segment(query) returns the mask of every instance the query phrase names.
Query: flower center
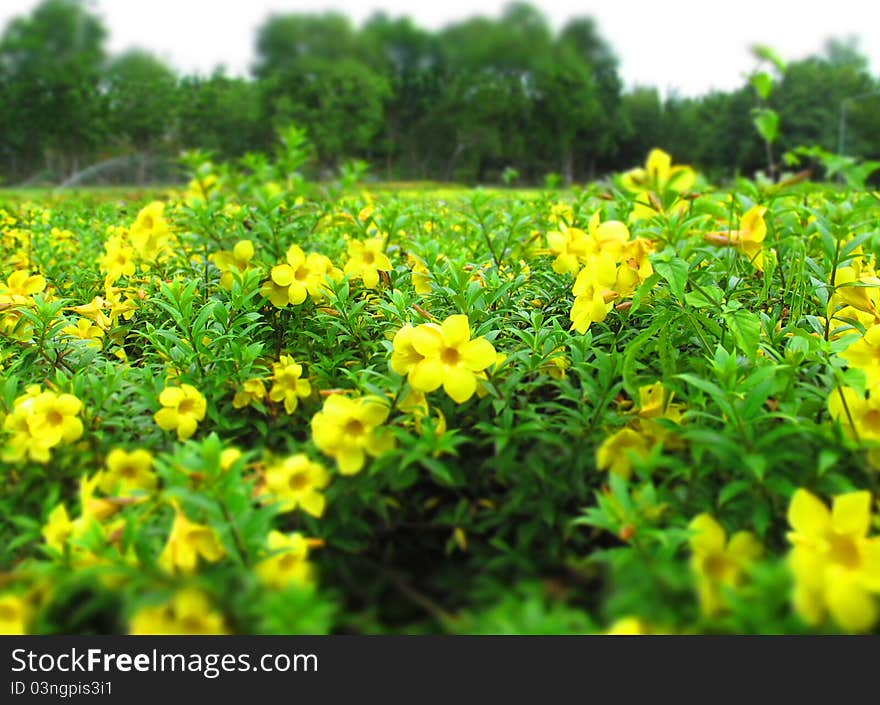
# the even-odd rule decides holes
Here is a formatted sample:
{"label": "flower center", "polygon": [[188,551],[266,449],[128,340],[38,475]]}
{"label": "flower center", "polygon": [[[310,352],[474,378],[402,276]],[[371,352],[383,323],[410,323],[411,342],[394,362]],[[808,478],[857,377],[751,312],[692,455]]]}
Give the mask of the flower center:
{"label": "flower center", "polygon": [[356,419],[351,419],[345,424],[343,428],[346,433],[350,435],[358,436],[363,434],[365,429],[363,423]]}
{"label": "flower center", "polygon": [[458,350],[453,347],[446,347],[441,354],[441,359],[444,364],[451,366],[457,366],[461,359],[461,356]]}
{"label": "flower center", "polygon": [[863,424],[873,432],[876,433],[880,432],[880,410],[877,409],[873,409],[864,414],[862,420]]}
{"label": "flower center", "polygon": [[194,400],[187,398],[180,402],[178,409],[178,413],[183,415],[188,414],[192,414],[195,410],[195,404]]}
{"label": "flower center", "polygon": [[47,422],[51,425],[55,426],[59,426],[63,425],[64,421],[64,417],[61,413],[56,410],[52,410],[47,413],[46,418]]}
{"label": "flower center", "polygon": [[723,581],[730,571],[731,567],[730,561],[723,554],[713,554],[706,557],[703,564],[703,568],[706,574],[717,581]]}
{"label": "flower center", "polygon": [[833,561],[848,568],[857,568],[860,562],[860,557],[858,548],[855,541],[850,537],[833,534],[829,539],[830,547],[830,556]]}
{"label": "flower center", "polygon": [[197,633],[203,629],[202,621],[196,616],[187,616],[181,620],[184,632]]}
{"label": "flower center", "polygon": [[368,251],[364,253],[363,258],[364,262],[367,264],[373,264],[375,260],[375,256],[374,253]]}
{"label": "flower center", "polygon": [[299,472],[291,475],[289,482],[290,489],[294,491],[302,491],[308,486],[309,482],[307,475],[303,472]]}
{"label": "flower center", "polygon": [[294,276],[297,281],[303,281],[307,279],[309,272],[306,267],[299,267],[296,271]]}
{"label": "flower center", "polygon": [[279,566],[282,571],[289,571],[295,568],[298,564],[300,562],[298,557],[292,552],[287,552],[279,558]]}

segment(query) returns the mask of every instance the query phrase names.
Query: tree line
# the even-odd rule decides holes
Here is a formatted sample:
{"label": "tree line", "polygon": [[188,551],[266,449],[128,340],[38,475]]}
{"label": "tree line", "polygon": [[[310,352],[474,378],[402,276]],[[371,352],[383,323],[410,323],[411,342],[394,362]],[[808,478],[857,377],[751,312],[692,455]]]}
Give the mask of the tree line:
{"label": "tree line", "polygon": [[[0,40],[0,178],[5,184],[61,182],[89,165],[139,154],[140,167],[130,179],[162,178],[144,165],[173,159],[183,150],[204,150],[223,160],[272,150],[280,128],[292,123],[305,127],[314,148],[313,170],[320,175],[352,158],[367,160],[378,179],[542,183],[550,174],[563,181],[583,181],[640,163],[655,145],[721,179],[767,167],[764,145],[751,122],[756,90],[747,81],[737,90],[696,97],[662,96],[653,86],[624,90],[614,52],[591,18],[574,18],[556,33],[539,10],[525,3],[510,3],[498,18],[477,17],[431,32],[406,19],[377,14],[358,28],[340,13],[270,15],[258,31],[252,78],[230,77],[220,68],[211,76],[182,76],[149,52],[138,50],[111,57],[106,50],[107,28],[80,0],[44,0],[31,14],[12,20]],[[801,145],[817,145],[836,152],[845,136],[845,152],[880,159],[880,84],[852,42],[830,41],[821,55],[788,64],[769,102],[782,124],[776,154]]]}

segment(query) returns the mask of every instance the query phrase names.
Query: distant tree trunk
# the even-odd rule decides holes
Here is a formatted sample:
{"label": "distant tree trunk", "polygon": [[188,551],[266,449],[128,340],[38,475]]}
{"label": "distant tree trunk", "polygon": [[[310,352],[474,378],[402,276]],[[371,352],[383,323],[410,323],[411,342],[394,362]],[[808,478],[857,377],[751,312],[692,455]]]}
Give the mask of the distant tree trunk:
{"label": "distant tree trunk", "polygon": [[146,182],[146,170],[148,158],[148,154],[145,150],[140,152],[140,157],[138,169],[138,181],[139,185],[144,185]]}
{"label": "distant tree trunk", "polygon": [[574,158],[573,151],[570,144],[563,147],[561,162],[561,170],[565,185],[569,185],[574,181],[574,176],[573,172],[574,168]]}

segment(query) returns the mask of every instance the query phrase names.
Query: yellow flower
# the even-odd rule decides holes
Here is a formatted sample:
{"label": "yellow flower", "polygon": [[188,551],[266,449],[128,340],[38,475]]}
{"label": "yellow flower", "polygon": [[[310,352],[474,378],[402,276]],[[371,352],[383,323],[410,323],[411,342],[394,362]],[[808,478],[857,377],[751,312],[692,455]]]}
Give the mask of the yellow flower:
{"label": "yellow flower", "polygon": [[[423,427],[423,419],[427,418],[431,418],[430,409],[425,393],[419,391],[411,388],[408,393],[402,397],[398,403],[398,408],[402,411],[412,414],[417,431],[421,434]],[[442,411],[436,409],[436,416],[433,420],[433,430],[436,435],[441,435],[446,432],[446,421]]]}
{"label": "yellow flower", "polygon": [[255,378],[244,382],[242,389],[237,392],[233,399],[233,406],[237,409],[243,408],[250,405],[255,401],[262,401],[266,396],[267,392],[264,384],[261,379]]}
{"label": "yellow flower", "polygon": [[278,510],[282,513],[293,511],[299,508],[317,518],[322,517],[326,503],[322,490],[330,483],[330,475],[322,465],[312,461],[304,454],[295,454],[267,468],[265,472],[265,490],[271,502],[278,502]]}
{"label": "yellow flower", "polygon": [[288,263],[275,266],[271,272],[271,281],[278,287],[287,288],[289,304],[298,305],[303,303],[307,297],[308,293],[307,283],[311,273],[308,267],[307,259],[302,249],[296,245],[292,245],[288,250],[286,258]]}
{"label": "yellow flower", "polygon": [[187,185],[187,189],[184,195],[185,202],[189,204],[194,204],[198,201],[208,199],[210,195],[218,185],[218,177],[214,174],[208,173],[206,175],[192,179]]}
{"label": "yellow flower", "polygon": [[567,225],[573,225],[575,218],[574,210],[570,204],[563,202],[559,202],[552,205],[548,220],[554,224],[558,224],[563,223]]}
{"label": "yellow flower", "polygon": [[128,245],[122,235],[117,234],[109,238],[104,246],[105,253],[99,260],[100,269],[105,273],[105,284],[113,284],[122,276],[132,277],[136,270],[134,261],[136,254],[134,248]]}
{"label": "yellow flower", "polygon": [[168,431],[177,430],[178,438],[182,441],[189,439],[195,432],[199,422],[205,418],[207,406],[204,396],[195,388],[188,384],[184,384],[179,387],[166,387],[160,395],[159,402],[164,407],[154,414],[154,420],[164,430]]}
{"label": "yellow flower", "polygon": [[216,531],[212,527],[194,522],[187,518],[179,506],[175,505],[175,517],[168,540],[158,560],[158,564],[166,573],[174,573],[193,574],[197,569],[200,559],[212,563],[222,560],[227,553]]}
{"label": "yellow flower", "polygon": [[430,294],[432,290],[432,280],[430,272],[423,260],[415,255],[410,254],[408,258],[409,263],[412,269],[411,280],[417,294],[424,295]]}
{"label": "yellow flower", "polygon": [[677,448],[682,447],[682,442],[672,433],[655,419],[662,418],[667,419],[677,424],[681,424],[685,405],[672,403],[673,394],[660,382],[656,382],[650,385],[646,385],[639,388],[639,407],[637,412],[638,417],[635,423],[636,428],[655,443],[664,442],[668,448]]}
{"label": "yellow flower", "polygon": [[148,451],[140,448],[130,452],[115,447],[108,455],[106,461],[106,470],[101,474],[99,485],[101,491],[108,495],[116,494],[122,496],[130,494],[139,490],[149,492],[155,489],[158,483],[158,479],[153,470],[153,455]]}
{"label": "yellow flower", "polygon": [[29,421],[32,435],[39,439],[43,439],[50,445],[54,446],[61,442],[70,443],[80,438],[83,432],[83,424],[77,416],[82,408],[82,402],[76,397],[70,394],[57,394],[50,392],[43,392],[33,400],[32,409],[32,415]]}
{"label": "yellow flower", "polygon": [[413,336],[415,329],[411,324],[407,323],[396,332],[392,342],[393,347],[390,362],[390,366],[393,371],[401,375],[407,375],[414,366],[426,358],[413,348]]}
{"label": "yellow flower", "polygon": [[101,347],[101,340],[104,336],[104,331],[100,327],[95,325],[87,318],[79,318],[76,324],[67,326],[61,329],[61,333],[80,340],[86,341],[90,347]]}
{"label": "yellow flower", "polygon": [[293,585],[304,586],[311,585],[314,580],[314,566],[308,562],[309,548],[309,542],[299,533],[286,534],[273,530],[268,534],[267,542],[270,555],[255,566],[256,575],[262,584],[270,588],[282,590]]}
{"label": "yellow flower", "polygon": [[344,274],[362,279],[365,287],[370,288],[375,288],[379,281],[379,271],[392,271],[392,265],[387,255],[383,252],[384,237],[378,236],[364,241],[352,240],[348,242],[348,254],[349,258],[344,267]]}
{"label": "yellow flower", "polygon": [[30,608],[26,600],[17,595],[7,593],[0,596],[0,635],[23,635],[27,634],[27,627],[29,619]]}
{"label": "yellow flower", "polygon": [[586,242],[587,250],[580,260],[584,263],[589,263],[589,258],[596,255],[605,254],[612,258],[616,263],[622,259],[622,254],[625,246],[630,237],[630,232],[626,224],[615,220],[601,222],[601,212],[595,211],[588,224],[589,236]]}
{"label": "yellow flower", "polygon": [[294,361],[292,357],[285,355],[281,355],[278,363],[273,363],[273,385],[269,393],[269,398],[275,402],[283,401],[287,414],[293,414],[297,408],[299,399],[308,397],[311,393],[311,386],[308,380],[301,379],[302,371],[302,366]]}
{"label": "yellow flower", "polygon": [[633,470],[633,457],[645,459],[650,455],[651,443],[645,435],[629,428],[623,428],[606,438],[596,451],[596,461],[598,469],[616,474],[625,479],[629,479]]}
{"label": "yellow flower", "polygon": [[39,384],[27,387],[26,393],[18,397],[13,404],[13,411],[3,420],[3,429],[13,434],[3,447],[2,458],[8,462],[19,462],[28,457],[38,462],[45,463],[50,459],[50,450],[61,443],[71,443],[79,439],[83,432],[83,424],[77,416],[82,408],[82,401],[70,394],[56,394],[50,391],[41,391]]}
{"label": "yellow flower", "polygon": [[575,299],[570,313],[571,329],[583,334],[588,330],[591,324],[604,321],[618,295],[616,289],[619,269],[610,255],[601,254],[592,258],[591,262],[578,275],[573,288]]}
{"label": "yellow flower", "polygon": [[649,154],[644,168],[638,168],[631,170],[623,175],[622,182],[627,189],[635,192],[647,190],[661,193],[668,189],[681,193],[691,188],[696,180],[696,174],[690,167],[681,165],[672,166],[672,160],[670,155],[661,149],[655,147]]}
{"label": "yellow flower", "polygon": [[566,273],[577,274],[588,253],[590,244],[587,237],[587,233],[581,229],[567,226],[563,221],[558,231],[550,231],[546,234],[549,249],[557,256],[552,265],[554,271],[561,274]]}
{"label": "yellow flower", "polygon": [[[838,267],[835,272],[834,293],[829,301],[827,314],[832,317],[836,314],[840,317],[859,318],[866,328],[880,322],[878,314],[878,297],[880,297],[880,280],[874,271],[873,267],[869,266],[860,258],[855,258],[847,267]],[[858,314],[846,316],[840,311],[841,307],[852,307]]]}
{"label": "yellow flower", "polygon": [[241,451],[234,447],[223,449],[220,456],[220,464],[221,470],[225,472],[230,470],[233,466],[243,455]]}
{"label": "yellow flower", "polygon": [[491,343],[481,336],[472,340],[468,316],[459,314],[448,317],[440,326],[433,324],[422,324],[400,338],[401,351],[397,358],[395,371],[406,370],[410,384],[418,391],[431,392],[442,386],[447,394],[458,404],[469,400],[477,389],[477,375],[495,362],[497,354]]}
{"label": "yellow flower", "polygon": [[74,531],[74,525],[70,518],[66,508],[64,504],[58,504],[49,514],[47,523],[42,530],[42,535],[48,546],[59,553],[63,553],[66,545]]}
{"label": "yellow flower", "polygon": [[88,304],[68,307],[68,310],[77,314],[95,323],[95,325],[103,331],[107,331],[113,324],[112,320],[106,315],[105,310],[111,307],[110,303],[99,296],[95,296]]}
{"label": "yellow flower", "polygon": [[337,281],[342,278],[343,272],[338,268],[334,266],[332,262],[327,256],[317,253],[311,253],[307,256],[305,266],[309,273],[305,283],[309,294],[313,301],[320,301],[325,298],[328,290],[327,280]]}
{"label": "yellow flower", "polygon": [[867,329],[863,337],[838,354],[845,360],[848,364],[861,370],[865,373],[869,387],[880,384],[880,323]]}
{"label": "yellow flower", "polygon": [[139,257],[148,262],[154,262],[158,256],[168,249],[168,242],[170,235],[170,230],[164,216],[164,203],[156,201],[143,208],[138,215],[130,230],[130,240]]}
{"label": "yellow flower", "polygon": [[394,439],[390,433],[380,427],[387,418],[390,409],[386,400],[376,396],[369,396],[353,399],[334,393],[324,401],[322,410],[314,415],[311,422],[312,433],[315,444],[321,451],[335,459],[342,474],[355,474],[363,468],[367,453],[375,458],[393,447]]}
{"label": "yellow flower", "polygon": [[233,285],[235,272],[244,272],[248,269],[249,264],[255,253],[253,242],[249,240],[242,240],[237,242],[232,251],[220,251],[214,254],[212,258],[216,266],[221,272],[220,286],[230,291]]}
{"label": "yellow flower", "polygon": [[859,441],[880,441],[880,387],[873,387],[868,398],[850,387],[836,388],[828,398],[828,406],[830,414],[834,420],[839,421],[849,436]]}
{"label": "yellow flower", "polygon": [[288,286],[282,286],[276,283],[271,278],[264,282],[260,290],[260,294],[265,298],[269,299],[270,303],[277,308],[283,308],[290,303],[290,294]]}
{"label": "yellow flower", "polygon": [[604,633],[604,635],[619,636],[632,636],[651,635],[660,633],[652,629],[650,625],[641,618],[634,616],[627,616],[617,619]]}
{"label": "yellow flower", "polygon": [[0,303],[16,305],[26,305],[30,303],[32,296],[45,290],[46,280],[42,275],[30,275],[27,270],[16,270],[7,279],[5,288],[0,288]]}
{"label": "yellow flower", "polygon": [[868,537],[872,521],[870,492],[865,491],[851,492],[835,496],[831,510],[818,498],[805,489],[799,489],[793,494],[788,511],[788,521],[793,530],[787,536],[793,547],[787,559],[795,579],[794,604],[799,615],[811,625],[821,624],[829,613],[838,625],[849,632],[867,632],[876,624],[880,615],[875,595],[880,592],[880,536]]}
{"label": "yellow flower", "polygon": [[767,207],[755,205],[744,214],[740,222],[740,229],[729,231],[713,231],[705,234],[706,240],[719,245],[732,245],[744,253],[757,270],[763,271],[763,259],[762,244],[766,236],[767,228],[764,215],[767,211]]}
{"label": "yellow flower", "polygon": [[762,552],[762,548],[756,537],[749,532],[743,531],[737,533],[727,540],[726,532],[711,515],[704,513],[694,518],[689,526],[692,532],[690,546],[692,554],[691,568],[697,580],[697,587],[701,608],[704,614],[711,617],[723,611],[726,607],[724,590],[738,587],[744,583],[749,568]]}
{"label": "yellow flower", "polygon": [[[696,180],[696,174],[691,167],[680,165],[673,166],[671,156],[663,150],[655,148],[649,154],[644,168],[636,168],[622,175],[621,182],[624,188],[636,194],[635,205],[630,218],[634,220],[652,217],[658,213],[664,213],[663,200],[664,196],[669,193],[680,194],[692,188]],[[687,207],[686,201],[676,198],[668,209],[671,213],[680,212]]]}
{"label": "yellow flower", "polygon": [[194,588],[188,588],[179,592],[170,600],[162,605],[142,608],[132,616],[129,626],[129,633],[133,635],[221,635],[229,633],[223,615],[213,609],[209,599],[203,592]]}

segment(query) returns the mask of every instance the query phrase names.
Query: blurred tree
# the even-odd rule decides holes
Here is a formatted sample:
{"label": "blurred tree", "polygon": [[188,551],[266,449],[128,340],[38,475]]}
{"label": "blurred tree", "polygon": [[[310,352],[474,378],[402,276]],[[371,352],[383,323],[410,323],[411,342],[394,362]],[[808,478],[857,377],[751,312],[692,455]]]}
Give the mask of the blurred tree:
{"label": "blurred tree", "polygon": [[[160,142],[172,139],[178,111],[178,80],[175,72],[151,54],[141,51],[131,51],[112,60],[107,67],[105,74],[107,109],[107,125],[113,137],[126,143],[142,154],[145,158],[160,151]],[[140,182],[144,180],[143,167],[140,174]],[[146,165],[146,159],[141,159],[141,164]]]}
{"label": "blurred tree", "polygon": [[384,108],[384,142],[381,147],[385,162],[386,178],[391,179],[394,164],[410,173],[419,172],[426,176],[424,157],[427,150],[422,138],[426,118],[442,95],[443,61],[439,44],[435,36],[416,26],[407,18],[390,19],[387,15],[379,13],[370,17],[363,30],[363,38],[371,66],[385,76],[389,89]]}
{"label": "blurred tree", "polygon": [[266,117],[278,128],[291,122],[305,127],[322,164],[335,167],[342,159],[357,156],[370,156],[372,141],[384,125],[384,103],[390,92],[386,78],[359,61],[351,59],[330,60],[309,57],[300,59],[295,68],[274,73],[263,81],[263,103]]}
{"label": "blurred tree", "polygon": [[619,77],[617,59],[610,47],[600,35],[595,21],[590,18],[577,18],[572,20],[562,29],[558,41],[564,56],[569,52],[580,60],[592,72],[594,89],[600,109],[592,111],[579,133],[575,145],[575,151],[588,163],[587,176],[592,179],[597,170],[608,170],[615,163],[617,126],[620,122],[620,114],[622,83]]}
{"label": "blurred tree", "polygon": [[29,16],[13,19],[0,41],[0,64],[2,68],[7,127],[14,131],[6,137],[18,153],[17,167],[42,162],[46,170],[62,178],[76,171],[95,146],[100,144],[106,132],[106,107],[98,89],[104,57],[105,29],[100,20],[85,9],[82,0],[44,0]]}
{"label": "blurred tree", "polygon": [[342,158],[373,155],[372,142],[383,126],[385,101],[391,96],[388,77],[370,65],[367,45],[344,16],[333,13],[321,15],[294,15],[272,16],[259,30],[257,42],[258,60],[254,71],[261,80],[263,118],[277,127],[294,121],[306,129],[323,165],[335,166]]}
{"label": "blurred tree", "polygon": [[328,13],[319,15],[299,14],[271,15],[258,31],[256,42],[257,61],[254,67],[254,74],[259,78],[265,79],[273,75],[295,73],[304,60],[324,59],[331,62],[340,59],[351,59],[366,60],[367,53],[359,35],[345,16],[337,13]]}
{"label": "blurred tree", "polygon": [[880,85],[869,73],[867,59],[859,53],[856,44],[851,41],[830,40],[826,46],[825,54],[789,64],[784,78],[774,95],[774,107],[780,115],[782,127],[781,145],[786,149],[804,145],[819,145],[831,151],[838,151],[841,110],[847,109],[847,125],[846,152],[873,158],[879,156],[877,137],[880,132],[880,96],[872,96],[880,89]]}
{"label": "blurred tree", "polygon": [[210,152],[223,161],[239,157],[250,151],[270,151],[274,135],[272,128],[262,117],[260,102],[260,88],[257,83],[240,78],[229,78],[221,71],[217,71],[210,78],[186,77],[180,82],[178,112],[178,140],[182,147]]}
{"label": "blurred tree", "polygon": [[629,164],[634,166],[643,162],[646,154],[654,147],[664,147],[664,139],[662,123],[664,116],[664,106],[656,87],[637,87],[621,96],[620,121],[617,131],[617,158],[619,164]]}

